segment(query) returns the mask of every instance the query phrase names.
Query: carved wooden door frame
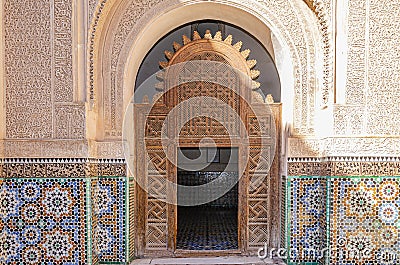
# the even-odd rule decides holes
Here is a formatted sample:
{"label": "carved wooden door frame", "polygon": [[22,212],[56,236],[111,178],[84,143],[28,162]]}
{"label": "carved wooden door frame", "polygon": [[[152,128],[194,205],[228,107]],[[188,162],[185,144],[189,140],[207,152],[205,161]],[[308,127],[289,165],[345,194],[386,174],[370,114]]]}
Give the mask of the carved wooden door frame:
{"label": "carved wooden door frame", "polygon": [[[240,52],[241,42],[231,46],[232,36],[222,40],[220,32],[213,37],[207,32],[203,40],[196,31],[192,40],[184,36],[183,41],[184,47],[174,44],[176,53],[165,52],[169,61],[159,64],[164,68],[193,60],[217,61],[216,69],[224,69],[224,64],[230,66],[251,78],[250,86],[241,83],[244,78],[238,78],[239,85],[236,91],[224,86],[199,81],[175,84],[181,68],[170,68],[161,73],[164,79],[161,85],[156,86],[161,89],[161,95],[154,98],[153,103],[135,104],[134,127],[136,140],[135,151],[136,152],[134,174],[136,178],[135,195],[135,252],[137,256],[165,256],[211,254],[236,253],[247,254],[256,252],[259,247],[269,246],[278,247],[279,243],[280,207],[280,138],[281,104],[265,104],[263,98],[255,91],[260,85],[251,79],[258,77],[259,72],[251,69],[255,64],[255,60],[245,61],[249,53],[247,50]],[[238,168],[239,174],[243,173],[239,180],[238,201],[238,251],[176,251],[177,217],[177,197],[175,184],[177,176],[176,156],[178,147],[199,147],[201,139],[206,136],[212,137],[217,147],[237,147],[239,154]],[[219,127],[218,122],[209,117],[200,117],[199,121],[178,126],[175,115],[164,124],[165,119],[177,105],[197,96],[206,96],[218,98],[234,109],[239,119],[229,121],[236,133],[228,134],[224,129],[214,130],[206,130],[207,124]],[[239,126],[240,121],[244,126]]]}
{"label": "carved wooden door frame", "polygon": [[[227,143],[225,138],[217,139],[217,147],[238,147],[238,171],[244,173],[239,182],[238,197],[238,249],[223,251],[203,251],[199,252],[176,250],[177,220],[177,204],[161,203],[164,207],[165,215],[165,223],[160,226],[163,222],[159,220],[154,221],[155,227],[165,227],[165,245],[161,246],[149,247],[149,229],[156,229],[151,227],[153,218],[149,218],[149,200],[155,204],[154,198],[149,199],[147,191],[143,189],[141,185],[149,186],[148,179],[149,169],[144,167],[145,163],[144,155],[138,155],[136,159],[135,176],[136,174],[135,197],[135,252],[136,256],[175,256],[239,254],[255,253],[259,247],[266,245],[278,248],[280,239],[280,141],[281,104],[267,105],[273,112],[271,123],[276,129],[276,146],[273,160],[269,175],[266,179],[269,193],[255,194],[250,194],[248,190],[249,186],[249,178],[251,174],[250,165],[240,158],[252,156],[252,151],[257,156],[259,145],[250,145],[250,155],[240,143],[240,139],[234,139],[233,143]],[[159,157],[164,151],[155,139],[148,139],[147,144],[143,145],[144,141],[139,141],[145,137],[138,132],[137,136],[138,142],[136,149],[137,154],[150,153],[150,160],[159,161],[153,157],[156,153]],[[142,118],[137,120],[136,128],[143,128],[143,124],[147,121],[147,126],[151,126],[149,119],[156,123],[163,122],[164,113],[159,113],[155,116],[147,117],[145,110],[150,108],[149,104],[136,105],[138,113],[143,113]],[[176,158],[177,149],[181,147],[199,147],[199,143],[191,139],[183,139],[177,144],[170,144],[167,149],[168,156]],[[161,175],[171,182],[176,184],[177,172],[176,165],[165,159],[165,168],[159,168]],[[251,203],[255,204],[254,208],[263,206],[256,206],[263,201],[267,201],[266,212],[259,215],[267,214],[265,216],[257,216],[251,214],[252,208]],[[166,185],[165,190],[169,201],[176,201],[176,189]],[[251,239],[257,236],[257,230],[265,228],[268,236],[260,239],[261,243]],[[251,108],[265,108],[267,104],[260,104],[256,103]]]}

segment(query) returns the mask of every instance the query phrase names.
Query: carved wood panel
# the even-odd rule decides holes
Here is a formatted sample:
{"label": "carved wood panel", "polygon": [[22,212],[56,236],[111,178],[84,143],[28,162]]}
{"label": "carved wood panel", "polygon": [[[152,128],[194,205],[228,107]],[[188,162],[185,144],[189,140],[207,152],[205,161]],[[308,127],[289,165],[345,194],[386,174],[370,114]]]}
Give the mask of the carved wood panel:
{"label": "carved wood panel", "polygon": [[248,208],[249,212],[248,217],[248,247],[251,248],[264,246],[264,244],[269,242],[270,230],[269,213],[270,215],[269,202],[270,186],[269,182],[270,178],[269,171],[269,162],[268,160],[270,155],[269,150],[263,150],[267,152],[262,152],[261,148],[256,145],[250,146],[249,159],[247,169],[249,181],[248,188]]}
{"label": "carved wood panel", "polygon": [[161,148],[157,147],[154,148],[148,147],[147,150],[150,160],[147,167],[147,205],[146,203],[147,220],[146,249],[166,249],[167,245],[167,219],[166,210],[167,212],[166,203],[161,199],[165,199],[167,194],[166,183],[166,156],[164,152]]}
{"label": "carved wood panel", "polygon": [[[259,118],[248,118],[249,124],[250,145],[248,159],[243,176],[240,181],[239,198],[241,207],[239,211],[240,219],[244,221],[238,226],[240,238],[240,249],[241,253],[253,253],[266,244],[271,245],[276,243],[279,239],[270,239],[273,235],[272,230],[279,231],[279,222],[272,223],[273,219],[280,218],[272,215],[279,210],[279,195],[277,200],[270,194],[279,191],[279,154],[280,150],[279,146],[275,149],[265,146],[261,147],[258,129],[253,129],[264,126],[267,131],[280,122],[280,105],[269,107],[276,108],[271,115]],[[176,217],[173,211],[175,206],[169,206],[165,201],[171,194],[166,181],[176,178],[170,174],[177,168],[167,169],[173,166],[167,158],[166,154],[167,150],[163,150],[161,142],[156,136],[160,136],[161,124],[164,120],[164,114],[156,116],[151,115],[144,119],[146,131],[144,143],[141,147],[142,152],[148,156],[149,160],[142,176],[145,180],[146,190],[143,197],[137,201],[139,211],[144,215],[143,229],[145,230],[143,239],[144,243],[143,254],[153,256],[159,251],[167,255],[175,252],[174,239],[175,235],[168,235],[168,231],[175,233]],[[245,152],[243,146],[239,146],[240,152]],[[197,126],[203,126],[202,122],[193,124]],[[173,149],[179,146],[174,144]],[[138,163],[138,167],[144,166]],[[238,162],[243,164],[247,161]],[[270,162],[274,163],[271,168]],[[168,243],[169,239],[173,241]]]}
{"label": "carved wood panel", "polygon": [[[141,185],[137,192],[136,210],[138,211],[136,220],[138,232],[136,246],[136,254],[153,256],[174,255],[176,248],[177,209],[176,200],[177,194],[174,185],[177,177],[176,152],[179,147],[198,147],[204,137],[212,138],[218,147],[238,147],[239,157],[239,172],[242,176],[239,180],[238,240],[240,253],[246,254],[279,239],[271,239],[279,229],[279,216],[277,223],[272,214],[279,211],[279,197],[275,199],[272,193],[279,194],[279,145],[275,146],[280,137],[275,137],[274,131],[280,129],[276,127],[280,122],[280,104],[268,104],[260,102],[252,102],[251,90],[258,87],[253,81],[248,88],[240,76],[235,73],[229,65],[235,65],[221,52],[212,51],[218,47],[226,49],[225,42],[215,41],[219,45],[214,46],[195,35],[192,43],[197,40],[205,45],[200,48],[193,44],[193,51],[187,51],[174,45],[178,53],[165,52],[169,61],[161,65],[179,63],[183,60],[189,60],[185,67],[162,72],[163,80],[161,97],[152,104],[148,103],[136,104],[136,129],[137,149],[136,168],[137,182]],[[228,36],[228,47],[232,48],[231,53],[237,53],[246,67],[250,67],[243,55],[239,52],[241,43],[231,46]],[[247,74],[253,78],[258,76],[259,72],[248,68]],[[215,82],[201,80],[206,76],[213,75]],[[205,65],[190,64],[194,60],[206,61]],[[207,63],[210,61],[224,62],[224,64]]]}

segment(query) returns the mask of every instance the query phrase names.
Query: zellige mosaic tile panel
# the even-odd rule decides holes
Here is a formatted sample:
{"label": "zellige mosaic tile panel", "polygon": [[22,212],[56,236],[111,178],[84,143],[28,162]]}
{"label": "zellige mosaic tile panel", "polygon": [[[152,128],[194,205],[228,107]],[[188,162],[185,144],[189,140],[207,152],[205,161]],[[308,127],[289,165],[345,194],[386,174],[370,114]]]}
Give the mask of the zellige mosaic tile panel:
{"label": "zellige mosaic tile panel", "polygon": [[94,241],[94,248],[95,252],[98,256],[100,263],[105,262],[126,262],[126,244],[127,240],[126,235],[126,181],[125,177],[99,177],[95,189],[93,199],[94,197],[93,209],[97,222],[95,227],[93,227]]}
{"label": "zellige mosaic tile panel", "polygon": [[331,251],[330,264],[342,265],[347,264],[399,264],[400,246],[399,232],[400,226],[399,212],[400,200],[400,178],[392,177],[376,177],[372,178],[354,177],[341,178],[337,177],[331,179],[331,195],[330,208],[331,212],[330,223],[330,242]]}
{"label": "zellige mosaic tile panel", "polygon": [[1,181],[0,196],[0,215],[1,241],[3,245],[0,249],[0,262],[8,264],[38,264],[43,262],[47,264],[77,264],[88,263],[87,234],[87,215],[86,208],[87,204],[86,179],[7,179]]}
{"label": "zellige mosaic tile panel", "polygon": [[326,215],[326,180],[318,177],[289,177],[287,180],[287,188],[289,191],[289,197],[286,205],[289,216],[287,222],[287,237],[289,247],[287,255],[287,261],[291,263],[296,262],[321,262],[322,258],[319,255],[319,251],[325,247]]}

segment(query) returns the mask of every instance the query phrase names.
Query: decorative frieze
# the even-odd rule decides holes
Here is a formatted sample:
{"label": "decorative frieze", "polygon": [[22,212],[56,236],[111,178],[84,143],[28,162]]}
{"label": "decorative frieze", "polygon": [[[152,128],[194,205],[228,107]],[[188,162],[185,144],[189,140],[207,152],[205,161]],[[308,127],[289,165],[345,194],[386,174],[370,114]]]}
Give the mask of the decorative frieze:
{"label": "decorative frieze", "polygon": [[288,165],[287,175],[290,176],[321,176],[321,163],[317,162],[289,162]]}
{"label": "decorative frieze", "polygon": [[47,159],[43,158],[37,159],[30,159],[26,158],[22,159],[16,158],[14,159],[4,159],[0,160],[0,169],[1,171],[0,178],[8,179],[27,178],[72,178],[103,177],[126,177],[126,172],[127,168],[123,159],[94,159],[72,158],[67,158],[59,159],[61,158]]}
{"label": "decorative frieze", "polygon": [[307,138],[288,138],[288,156],[291,157],[320,157],[321,147],[321,140],[317,139]]}
{"label": "decorative frieze", "polygon": [[323,147],[321,155],[326,157],[337,156],[362,156],[369,157],[373,156],[392,157],[396,157],[400,156],[399,149],[400,151],[400,140],[397,136],[393,135],[394,136],[370,137],[336,137],[328,138],[324,139],[323,143]]}
{"label": "decorative frieze", "polygon": [[106,158],[112,159],[114,158],[117,159],[122,159],[125,157],[124,154],[124,146],[122,141],[112,141],[106,142],[108,141],[104,142],[91,142],[91,144],[93,153],[89,154],[93,157]]}
{"label": "decorative frieze", "polygon": [[287,175],[290,176],[400,176],[400,157],[328,157],[318,161],[310,162],[308,158],[304,159],[288,159],[288,168]]}
{"label": "decorative frieze", "polygon": [[66,118],[60,119],[62,118],[57,119],[59,124],[67,126],[57,129],[57,134],[68,139],[50,140],[0,140],[0,157],[17,158],[21,157],[30,158],[82,158],[93,157],[101,159],[105,158],[110,159],[124,159],[124,149],[122,141],[118,141],[102,142],[81,140],[72,138],[75,133],[82,133],[82,127],[75,128],[73,125],[83,123],[81,112],[80,114],[81,107],[65,108],[67,109],[61,108],[62,112],[66,113]]}
{"label": "decorative frieze", "polygon": [[83,158],[88,157],[88,144],[86,140],[20,140],[14,139],[16,140],[8,140],[0,141],[0,150],[3,157],[16,158],[26,157],[27,158],[35,158],[39,157],[48,158]]}
{"label": "decorative frieze", "polygon": [[352,137],[341,136],[322,138],[324,139],[308,138],[288,138],[288,157],[335,157],[373,157],[378,155],[384,157],[396,157],[400,156],[400,139],[395,135],[387,135],[389,136],[362,137],[364,136]]}

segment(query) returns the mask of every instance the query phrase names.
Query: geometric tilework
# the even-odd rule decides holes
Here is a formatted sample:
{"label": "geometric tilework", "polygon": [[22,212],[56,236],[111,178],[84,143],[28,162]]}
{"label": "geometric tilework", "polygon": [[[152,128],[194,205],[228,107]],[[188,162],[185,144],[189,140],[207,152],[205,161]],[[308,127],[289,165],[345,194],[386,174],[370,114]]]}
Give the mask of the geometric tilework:
{"label": "geometric tilework", "polygon": [[287,208],[286,206],[288,205],[287,200],[288,196],[287,191],[288,191],[287,182],[287,177],[285,176],[281,176],[281,192],[280,196],[281,202],[281,207],[280,211],[281,219],[280,240],[280,248],[287,249],[288,249],[287,242],[286,237],[287,239],[288,233],[288,226],[286,222],[287,220]]}
{"label": "geometric tilework", "polygon": [[288,198],[286,205],[288,213],[288,217],[286,230],[288,234],[287,243],[291,253],[287,255],[287,263],[298,262],[322,262],[322,258],[318,257],[317,252],[325,247],[326,215],[326,179],[318,177],[288,177],[286,187],[289,191]]}
{"label": "geometric tilework", "polygon": [[92,256],[91,261],[92,259],[92,264],[98,264],[99,262],[99,257],[96,250],[95,249],[96,240],[95,239],[94,228],[96,228],[98,223],[98,216],[95,211],[96,191],[95,193],[98,182],[98,178],[96,177],[92,177],[90,178],[91,198],[91,203],[92,201],[91,208],[92,206],[91,215],[91,222],[90,220],[91,230],[90,237],[92,244],[91,248],[92,252]]}
{"label": "geometric tilework", "polygon": [[120,160],[93,160],[76,159],[72,160],[42,159],[21,159],[17,160],[7,159],[0,161],[0,195],[0,264],[71,264],[125,263],[127,254],[126,203],[126,165]]}
{"label": "geometric tilework", "polygon": [[97,219],[97,223],[95,227],[93,227],[94,239],[94,249],[99,258],[100,263],[103,262],[126,262],[126,235],[125,231],[126,213],[126,205],[125,201],[126,191],[126,179],[123,177],[99,177],[94,193],[93,211]]}
{"label": "geometric tilework", "polygon": [[400,178],[392,177],[371,177],[367,178],[353,177],[345,178],[331,178],[331,191],[330,244],[332,253],[329,264],[400,264],[400,240],[399,236],[400,222],[399,214],[400,204]]}
{"label": "geometric tilework", "polygon": [[[286,244],[290,252],[287,260],[289,264],[296,264],[306,262],[341,265],[354,264],[400,264],[400,177],[392,176],[383,177],[335,176],[322,177],[290,176],[286,182],[287,195],[286,204]],[[325,259],[305,255],[308,248],[320,250],[329,249],[329,251],[321,251],[316,254],[325,254]]]}
{"label": "geometric tilework", "polygon": [[1,180],[0,197],[0,226],[1,230],[0,241],[3,245],[0,249],[0,263],[15,264],[37,264],[41,262],[48,264],[81,264],[88,260],[86,213],[86,179],[8,179]]}

